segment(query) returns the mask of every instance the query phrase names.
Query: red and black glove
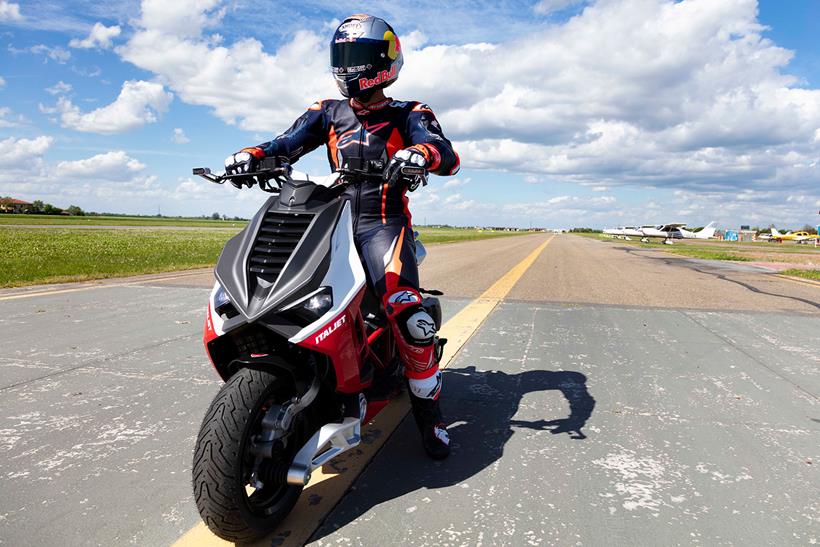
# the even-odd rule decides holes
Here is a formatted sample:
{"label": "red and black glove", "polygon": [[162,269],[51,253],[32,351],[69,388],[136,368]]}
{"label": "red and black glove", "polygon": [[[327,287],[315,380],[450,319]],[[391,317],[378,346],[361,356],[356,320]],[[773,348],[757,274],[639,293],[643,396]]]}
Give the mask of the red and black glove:
{"label": "red and black glove", "polygon": [[[225,172],[229,175],[234,175],[246,173],[251,173],[256,171],[260,161],[265,157],[264,151],[258,147],[247,147],[234,154],[230,155],[225,160]],[[229,180],[237,189],[245,186],[249,187],[253,186],[256,182],[254,178],[249,176],[236,178]]]}
{"label": "red and black glove", "polygon": [[426,184],[428,159],[419,146],[414,146],[400,150],[394,154],[384,171],[384,178],[389,187],[393,188],[399,186],[407,187],[410,191],[414,191],[420,184]]}

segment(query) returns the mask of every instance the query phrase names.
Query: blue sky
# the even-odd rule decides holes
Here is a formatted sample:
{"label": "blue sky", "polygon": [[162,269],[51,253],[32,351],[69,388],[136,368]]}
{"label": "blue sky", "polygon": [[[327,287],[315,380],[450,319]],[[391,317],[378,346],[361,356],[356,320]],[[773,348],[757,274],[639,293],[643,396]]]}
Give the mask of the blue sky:
{"label": "blue sky", "polygon": [[[407,64],[390,95],[429,102],[463,158],[463,170],[453,179],[433,177],[430,185],[411,196],[416,222],[532,226],[595,226],[672,221],[795,226],[817,222],[820,201],[820,47],[811,24],[820,19],[820,4],[814,0],[771,1],[735,0],[543,0],[530,2],[417,2],[412,9],[395,2],[369,2],[368,10],[390,21],[403,39]],[[218,0],[74,2],[0,0],[0,194],[99,211],[200,215],[213,212],[249,216],[265,196],[212,185],[190,178],[191,166],[219,167],[227,154],[280,133],[314,99],[336,96],[327,68],[327,41],[338,20],[361,9],[355,2],[222,1]],[[304,158],[296,168],[320,175],[328,170],[323,150]]]}

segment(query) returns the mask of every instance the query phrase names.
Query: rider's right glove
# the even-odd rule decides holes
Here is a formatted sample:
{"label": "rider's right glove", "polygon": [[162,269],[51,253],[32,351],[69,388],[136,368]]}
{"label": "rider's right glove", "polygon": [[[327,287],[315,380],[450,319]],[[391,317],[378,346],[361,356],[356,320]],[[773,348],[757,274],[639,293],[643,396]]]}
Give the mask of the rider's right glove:
{"label": "rider's right glove", "polygon": [[[235,175],[245,173],[250,173],[256,171],[259,161],[265,157],[264,151],[258,147],[247,147],[236,153],[229,156],[225,159],[225,172],[229,175]],[[254,185],[256,181],[253,177],[242,177],[230,180],[231,184],[237,188],[241,188],[244,186],[250,187]]]}
{"label": "rider's right glove", "polygon": [[393,188],[399,186],[406,187],[412,192],[421,184],[426,184],[427,164],[427,158],[418,146],[415,146],[397,151],[390,160],[384,172],[384,178],[389,187]]}

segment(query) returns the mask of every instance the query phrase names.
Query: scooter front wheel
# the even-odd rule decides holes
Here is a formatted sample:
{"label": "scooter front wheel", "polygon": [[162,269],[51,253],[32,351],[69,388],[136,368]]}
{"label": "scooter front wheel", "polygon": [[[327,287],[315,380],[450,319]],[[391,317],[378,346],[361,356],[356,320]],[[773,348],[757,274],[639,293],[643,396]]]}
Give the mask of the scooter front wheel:
{"label": "scooter front wheel", "polygon": [[[250,450],[252,438],[262,431],[262,418],[270,407],[288,401],[295,395],[293,386],[267,371],[252,369],[240,369],[221,389],[211,404],[200,428],[193,459],[193,488],[197,506],[203,520],[212,532],[225,540],[241,543],[262,537],[273,531],[292,509],[302,491],[302,487],[287,484],[283,472],[267,473],[260,488],[253,488],[251,477],[255,459]],[[269,469],[286,469],[299,449],[308,439],[312,433],[306,409],[295,418],[284,450],[262,463]]]}

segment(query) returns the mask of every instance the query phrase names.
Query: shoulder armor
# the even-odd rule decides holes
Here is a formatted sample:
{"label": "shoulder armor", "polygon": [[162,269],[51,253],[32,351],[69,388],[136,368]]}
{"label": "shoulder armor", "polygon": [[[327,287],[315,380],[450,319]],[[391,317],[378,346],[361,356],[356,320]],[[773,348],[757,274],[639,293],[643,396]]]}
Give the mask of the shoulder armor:
{"label": "shoulder armor", "polygon": [[323,100],[319,100],[313,103],[308,109],[309,110],[316,111],[321,110],[324,104],[333,102],[336,100],[334,99],[325,99]]}

